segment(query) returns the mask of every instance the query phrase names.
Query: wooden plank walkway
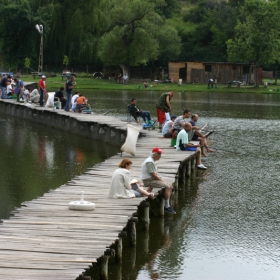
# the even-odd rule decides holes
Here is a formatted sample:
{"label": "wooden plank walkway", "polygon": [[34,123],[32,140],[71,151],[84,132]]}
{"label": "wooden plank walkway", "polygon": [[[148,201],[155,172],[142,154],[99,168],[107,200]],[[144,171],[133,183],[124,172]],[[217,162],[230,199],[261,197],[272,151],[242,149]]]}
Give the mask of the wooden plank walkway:
{"label": "wooden plank walkway", "polygon": [[[133,162],[131,173],[131,178],[140,178],[141,163],[150,155],[151,149],[159,145],[163,150],[162,157],[158,163],[159,171],[168,182],[174,182],[180,162],[184,161],[189,155],[193,155],[193,152],[176,152],[170,145],[170,140],[161,138],[161,134],[156,131],[144,131],[145,136],[138,139],[136,157],[123,153],[122,157],[118,154],[91,168],[84,174],[76,177],[66,184],[45,194],[41,197],[28,202],[24,202],[21,207],[13,211],[14,216],[6,220],[0,225],[0,279],[18,279],[22,280],[43,279],[75,279],[101,257],[108,246],[112,244],[126,225],[128,220],[136,210],[143,198],[125,199],[109,199],[107,196],[110,186],[112,174],[123,157],[131,158]],[[121,129],[126,129],[126,123],[112,117],[106,116],[76,114],[58,110],[57,114],[68,114],[83,121],[93,119]],[[95,211],[72,211],[68,209],[68,203],[75,200],[79,200],[81,191],[85,192],[85,200],[96,203]]]}

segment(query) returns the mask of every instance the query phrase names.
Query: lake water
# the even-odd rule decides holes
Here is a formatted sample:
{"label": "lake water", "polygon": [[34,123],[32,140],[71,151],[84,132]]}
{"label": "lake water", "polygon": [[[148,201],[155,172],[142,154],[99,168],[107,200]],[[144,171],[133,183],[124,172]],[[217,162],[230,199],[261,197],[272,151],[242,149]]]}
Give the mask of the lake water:
{"label": "lake water", "polygon": [[[215,134],[213,148],[217,150],[202,161],[209,169],[197,172],[197,178],[185,185],[181,185],[176,196],[177,203],[174,207],[178,214],[162,219],[152,217],[149,233],[143,232],[139,223],[138,241],[136,249],[129,248],[126,239],[124,243],[124,258],[122,266],[117,266],[112,263],[109,267],[110,279],[185,279],[230,280],[251,279],[255,280],[280,279],[279,225],[280,221],[279,204],[280,197],[279,186],[280,163],[279,158],[279,125],[280,95],[270,94],[265,95],[243,94],[227,94],[210,92],[206,93],[176,93],[172,101],[173,114],[180,115],[187,108],[198,114],[200,127],[206,123],[215,128]],[[5,155],[6,160],[1,160],[1,214],[6,217],[13,206],[42,194],[50,188],[54,188],[64,183],[72,177],[117,151],[107,147],[100,149],[96,148],[98,144],[72,135],[58,132],[31,124],[23,123],[17,120],[6,119],[2,115],[1,130],[1,155]],[[125,119],[127,105],[132,97],[138,98],[139,107],[150,111],[155,118],[154,104],[160,93],[146,92],[124,92],[84,91],[95,112],[103,113],[111,109],[110,114]],[[82,149],[81,157],[76,153],[76,149]],[[101,155],[97,153],[101,150],[107,151]],[[46,174],[41,179],[39,174]]]}

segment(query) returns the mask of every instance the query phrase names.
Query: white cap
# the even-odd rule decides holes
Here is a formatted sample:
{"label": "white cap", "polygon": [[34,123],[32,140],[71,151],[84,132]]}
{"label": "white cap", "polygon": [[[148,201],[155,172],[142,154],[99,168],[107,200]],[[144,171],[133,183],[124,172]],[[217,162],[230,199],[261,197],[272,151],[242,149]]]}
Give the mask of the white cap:
{"label": "white cap", "polygon": [[139,182],[140,181],[136,179],[132,179],[130,182],[130,184],[134,184]]}
{"label": "white cap", "polygon": [[42,75],[42,78],[46,78],[46,76],[44,75]]}

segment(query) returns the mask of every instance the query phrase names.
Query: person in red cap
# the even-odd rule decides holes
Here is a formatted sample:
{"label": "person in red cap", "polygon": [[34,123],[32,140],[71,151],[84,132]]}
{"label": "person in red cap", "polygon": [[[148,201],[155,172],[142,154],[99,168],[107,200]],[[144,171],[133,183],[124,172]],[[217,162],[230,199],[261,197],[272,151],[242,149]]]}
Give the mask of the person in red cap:
{"label": "person in red cap", "polygon": [[157,161],[161,158],[162,150],[157,147],[152,150],[151,156],[149,157],[143,162],[141,172],[141,177],[140,177],[146,187],[166,188],[165,189],[164,195],[165,203],[164,212],[171,214],[176,214],[176,213],[172,207],[171,207],[169,202],[173,187],[172,186],[172,185],[164,181],[160,175],[158,174],[157,169],[156,161]]}

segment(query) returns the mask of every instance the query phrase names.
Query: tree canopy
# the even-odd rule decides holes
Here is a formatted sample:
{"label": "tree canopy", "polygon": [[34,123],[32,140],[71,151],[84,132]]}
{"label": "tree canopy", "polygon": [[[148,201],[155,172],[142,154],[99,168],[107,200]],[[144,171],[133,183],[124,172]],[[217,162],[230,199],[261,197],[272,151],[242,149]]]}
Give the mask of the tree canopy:
{"label": "tree canopy", "polygon": [[266,65],[275,63],[278,68],[279,38],[279,1],[251,0],[218,1],[214,0],[187,0],[183,1],[171,0],[88,0],[81,1],[63,0],[0,0],[0,62],[6,71],[8,67],[15,71],[24,67],[25,58],[30,58],[30,68],[37,69],[40,44],[40,35],[35,28],[36,23],[44,26],[44,67],[62,70],[64,55],[69,58],[69,68],[79,67],[99,70],[103,65],[121,65],[129,71],[128,66],[147,65],[155,67],[166,67],[168,61],[239,62],[251,62]]}
{"label": "tree canopy", "polygon": [[[255,0],[246,0],[241,11],[242,16],[235,28],[235,38],[227,40],[227,46],[228,58],[230,62],[249,62],[254,63],[256,71],[260,63],[270,63],[279,62],[280,56],[280,28],[279,7],[277,2],[270,2]],[[258,86],[257,72],[255,72],[254,79],[255,77],[255,86]]]}
{"label": "tree canopy", "polygon": [[124,0],[112,1],[111,16],[108,25],[108,31],[101,37],[100,41],[98,54],[104,63],[114,65],[119,65],[123,68],[125,72],[129,72],[129,66],[146,65],[149,61],[158,59],[160,55],[168,57],[172,57],[176,58],[180,51],[180,39],[175,28],[168,26],[162,17],[156,12],[157,8],[163,6],[164,2],[157,3],[153,1],[145,0],[134,0],[130,1]]}

